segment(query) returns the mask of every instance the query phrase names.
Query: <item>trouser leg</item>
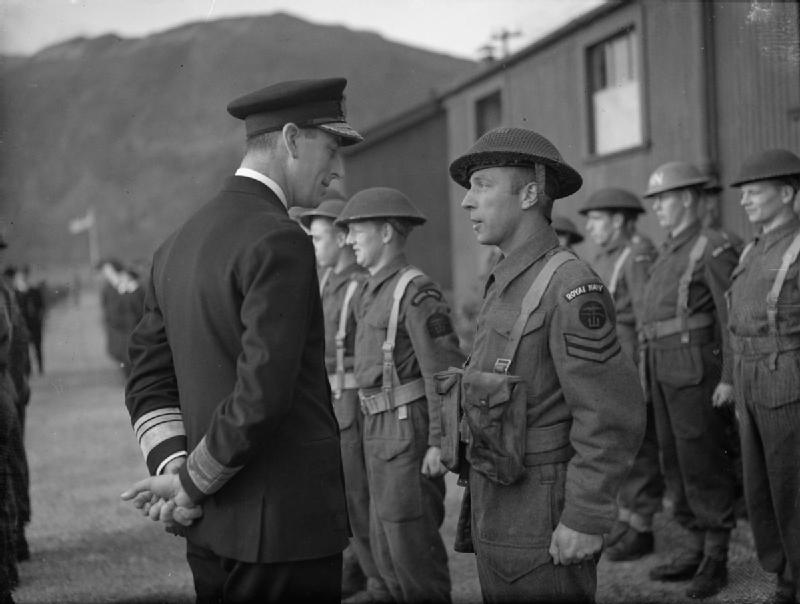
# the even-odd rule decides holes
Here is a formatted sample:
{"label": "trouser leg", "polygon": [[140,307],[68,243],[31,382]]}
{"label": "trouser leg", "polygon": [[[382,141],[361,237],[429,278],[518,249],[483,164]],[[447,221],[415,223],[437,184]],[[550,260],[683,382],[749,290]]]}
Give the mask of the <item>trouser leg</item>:
{"label": "trouser leg", "polygon": [[442,478],[430,479],[421,474],[422,460],[427,450],[428,422],[426,404],[413,403],[407,406],[408,418],[400,420],[395,410],[365,417],[365,449],[371,500],[371,542],[374,559],[387,588],[395,600],[412,602],[425,601],[449,602],[451,585],[447,563],[447,554],[439,532],[444,515],[444,482]]}
{"label": "trouser leg", "polygon": [[652,521],[654,514],[660,510],[664,491],[664,481],[660,467],[658,439],[656,434],[654,413],[652,404],[648,402],[646,413],[646,424],[645,435],[641,446],[636,456],[631,470],[622,485],[619,493],[620,517],[625,520],[640,532],[652,530]]}

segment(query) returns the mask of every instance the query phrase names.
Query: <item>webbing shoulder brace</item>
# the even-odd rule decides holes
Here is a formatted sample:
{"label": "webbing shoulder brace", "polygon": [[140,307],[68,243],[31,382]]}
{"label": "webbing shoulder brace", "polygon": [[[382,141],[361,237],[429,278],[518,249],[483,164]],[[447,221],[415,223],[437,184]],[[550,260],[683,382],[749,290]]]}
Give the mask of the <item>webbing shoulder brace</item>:
{"label": "webbing shoulder brace", "polygon": [[[420,270],[413,267],[407,267],[397,281],[393,294],[393,302],[389,318],[386,339],[382,345],[383,357],[382,390],[391,402],[392,391],[394,387],[400,385],[400,381],[396,371],[393,354],[397,331],[400,306],[401,301],[409,284],[416,278],[425,275]],[[407,410],[401,407],[399,413],[399,419],[405,419]]]}
{"label": "webbing shoulder brace", "polygon": [[[766,298],[767,316],[770,335],[777,339],[779,337],[777,325],[778,300],[786,278],[788,271],[791,266],[797,259],[800,254],[800,232],[798,232],[785,252],[783,256],[781,265],[777,272],[773,285]],[[776,368],[777,353],[772,353],[770,360],[770,365],[773,370]]]}
{"label": "webbing shoulder brace", "polygon": [[613,299],[615,293],[620,275],[625,262],[631,253],[631,246],[627,245],[617,259],[614,265],[612,274],[608,286],[608,290]]}
{"label": "webbing shoulder brace", "polygon": [[689,290],[695,268],[697,264],[704,254],[708,243],[707,235],[701,234],[690,251],[687,267],[679,279],[678,288],[678,294],[676,310],[676,315],[681,327],[681,340],[684,344],[689,342],[689,327],[688,323],[689,315],[688,301],[689,295]]}
{"label": "webbing shoulder brace", "polygon": [[496,359],[493,372],[506,374],[511,366],[521,339],[523,331],[530,315],[539,307],[541,300],[551,281],[557,269],[566,262],[577,258],[571,251],[559,251],[550,258],[536,277],[522,301],[519,315],[511,331],[509,340],[504,351],[504,356]]}
{"label": "webbing shoulder brace", "polygon": [[335,338],[336,346],[336,381],[333,394],[336,399],[340,398],[342,392],[344,388],[345,374],[344,366],[345,350],[346,328],[350,302],[358,286],[358,282],[352,278],[347,285],[340,312],[338,328]]}

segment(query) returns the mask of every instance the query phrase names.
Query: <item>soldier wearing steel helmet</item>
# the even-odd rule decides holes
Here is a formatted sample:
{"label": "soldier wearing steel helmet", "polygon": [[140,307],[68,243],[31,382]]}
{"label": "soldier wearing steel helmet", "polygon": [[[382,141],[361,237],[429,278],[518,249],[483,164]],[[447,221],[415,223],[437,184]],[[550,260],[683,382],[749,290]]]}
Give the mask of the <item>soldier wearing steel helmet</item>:
{"label": "soldier wearing steel helmet", "polygon": [[562,247],[572,250],[573,246],[581,242],[585,239],[572,220],[562,216],[553,216],[551,223]]}
{"label": "soldier wearing steel helmet", "polygon": [[[638,333],[643,314],[642,300],[650,266],[655,258],[655,248],[650,240],[636,231],[636,221],[645,210],[637,197],[630,191],[618,188],[604,188],[593,193],[578,212],[586,217],[586,230],[590,238],[600,249],[591,265],[607,286],[615,305],[617,334],[624,352],[639,364]],[[634,560],[652,552],[654,547],[653,516],[660,509],[664,488],[661,472],[652,406],[646,396],[647,421],[644,440],[631,470],[623,484],[619,496],[619,519],[606,539],[606,558],[613,561]]]}
{"label": "soldier wearing steel helmet", "polygon": [[[375,563],[370,546],[369,517],[369,494],[363,445],[363,419],[353,372],[354,360],[355,324],[351,308],[352,298],[358,286],[365,280],[366,271],[357,264],[352,248],[346,244],[347,228],[334,224],[346,204],[344,199],[333,198],[323,201],[317,208],[305,210],[297,219],[309,233],[314,245],[318,268],[321,272],[320,288],[325,326],[325,361],[333,397],[333,406],[340,430],[340,441],[349,520],[353,535],[350,547],[358,573],[348,568],[346,555],[343,573],[343,596],[348,597],[362,591],[354,600],[380,601],[389,599],[389,595]],[[360,574],[360,585],[355,583],[355,574]]]}
{"label": "soldier wearing steel helmet", "polygon": [[[599,277],[572,253],[561,248],[550,222],[553,200],[571,195],[581,187],[582,179],[544,136],[522,128],[498,128],[487,133],[449,166],[452,179],[468,190],[462,202],[480,245],[497,245],[503,255],[487,279],[474,345],[463,375],[463,406],[468,427],[469,486],[462,505],[462,521],[470,521],[483,601],[592,602],[596,591],[596,561],[607,533],[617,517],[616,494],[641,444],[644,427],[644,402],[633,361],[623,354],[616,334],[614,302]],[[520,416],[518,433],[506,421]],[[481,421],[481,410],[489,403],[493,411]],[[494,436],[509,427],[508,438]]]}
{"label": "soldier wearing steel helmet", "polygon": [[754,154],[746,159],[732,185],[740,189],[742,205],[751,224],[758,228],[758,234],[745,250],[733,275],[729,296],[730,309],[729,318],[730,341],[734,354],[732,370],[743,463],[744,484],[748,514],[760,563],[765,570],[776,574],[777,588],[772,602],[784,604],[797,603],[800,598],[800,509],[796,503],[800,490],[800,259],[800,222],[794,206],[800,190],[800,157],[788,150],[774,149]]}
{"label": "soldier wearing steel helmet", "polygon": [[372,509],[370,530],[375,562],[394,601],[450,602],[450,584],[446,551],[439,532],[444,515],[444,467],[441,463],[441,431],[439,406],[432,374],[464,362],[447,303],[438,285],[407,262],[403,250],[411,230],[427,220],[404,194],[394,189],[379,187],[360,191],[350,199],[336,223],[348,227],[347,241],[353,246],[357,262],[370,273],[353,303],[357,323],[355,347],[354,373],[364,416],[364,446]]}
{"label": "soldier wearing steel helmet", "polygon": [[689,531],[690,538],[669,562],[650,569],[650,579],[664,581],[692,580],[685,593],[691,598],[706,598],[720,591],[727,582],[727,557],[730,532],[735,524],[734,512],[735,478],[730,456],[729,417],[717,412],[711,404],[732,398],[726,345],[727,308],[724,298],[737,257],[731,243],[715,231],[702,228],[698,211],[703,185],[709,180],[690,164],[677,161],[661,165],[650,176],[645,197],[651,199],[656,216],[668,236],[652,266],[643,297],[642,339],[646,350],[647,383],[653,405],[666,485],[674,500],[674,514],[677,521]]}

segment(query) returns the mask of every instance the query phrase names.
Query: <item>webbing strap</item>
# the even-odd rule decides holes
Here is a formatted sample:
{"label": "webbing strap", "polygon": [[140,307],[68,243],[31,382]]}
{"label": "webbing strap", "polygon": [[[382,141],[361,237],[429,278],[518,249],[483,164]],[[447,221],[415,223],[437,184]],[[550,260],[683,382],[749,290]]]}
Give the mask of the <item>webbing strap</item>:
{"label": "webbing strap", "polygon": [[778,336],[777,327],[777,303],[789,269],[796,260],[800,254],[800,232],[798,232],[784,254],[782,260],[782,264],[778,270],[772,287],[766,298],[768,323],[770,332],[773,336]]}
{"label": "webbing strap", "polygon": [[[383,363],[382,388],[390,403],[392,402],[392,391],[394,386],[401,384],[397,374],[393,354],[395,344],[400,305],[403,296],[408,286],[412,280],[423,275],[421,271],[413,267],[407,267],[396,283],[393,295],[393,303],[390,313],[386,339],[383,344]],[[405,419],[406,415],[405,407],[400,407],[398,419]]]}
{"label": "webbing strap", "polygon": [[523,299],[519,315],[512,329],[509,340],[504,351],[504,356],[497,359],[494,368],[495,373],[507,373],[516,354],[524,328],[530,315],[537,309],[546,290],[549,285],[556,270],[567,261],[578,258],[572,253],[564,250],[558,252],[551,257],[537,276]]}
{"label": "webbing strap", "polygon": [[330,267],[326,269],[326,270],[321,279],[319,283],[319,289],[321,295],[329,279],[334,269]]}
{"label": "webbing strap", "polygon": [[614,265],[613,271],[608,286],[608,290],[612,297],[614,296],[621,271],[624,264],[631,252],[631,246],[626,246],[623,251],[617,259]]}
{"label": "webbing strap", "polygon": [[333,389],[334,397],[338,399],[341,395],[342,390],[345,388],[344,379],[345,372],[344,367],[346,328],[349,310],[349,305],[354,293],[358,286],[357,280],[351,280],[348,284],[343,300],[342,307],[340,311],[338,329],[335,337],[336,347],[336,383]]}
{"label": "webbing strap", "polygon": [[688,322],[689,312],[688,304],[689,290],[695,268],[698,261],[702,258],[709,240],[706,235],[701,234],[695,243],[690,252],[687,266],[679,281],[678,288],[678,295],[676,311],[676,316],[679,320],[682,326],[682,340],[688,342],[689,336]]}
{"label": "webbing strap", "polygon": [[750,241],[745,247],[741,253],[739,259],[739,264],[741,264],[749,253],[753,247],[755,243],[755,241]]}

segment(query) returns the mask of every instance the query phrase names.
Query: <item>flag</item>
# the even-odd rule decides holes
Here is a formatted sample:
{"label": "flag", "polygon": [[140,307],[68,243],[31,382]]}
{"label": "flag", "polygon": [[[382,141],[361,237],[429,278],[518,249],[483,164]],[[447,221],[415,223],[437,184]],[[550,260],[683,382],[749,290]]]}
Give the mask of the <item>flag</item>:
{"label": "flag", "polygon": [[87,231],[93,227],[95,223],[95,218],[93,210],[91,209],[87,211],[85,216],[80,217],[73,219],[69,222],[69,230],[71,234],[78,234]]}

